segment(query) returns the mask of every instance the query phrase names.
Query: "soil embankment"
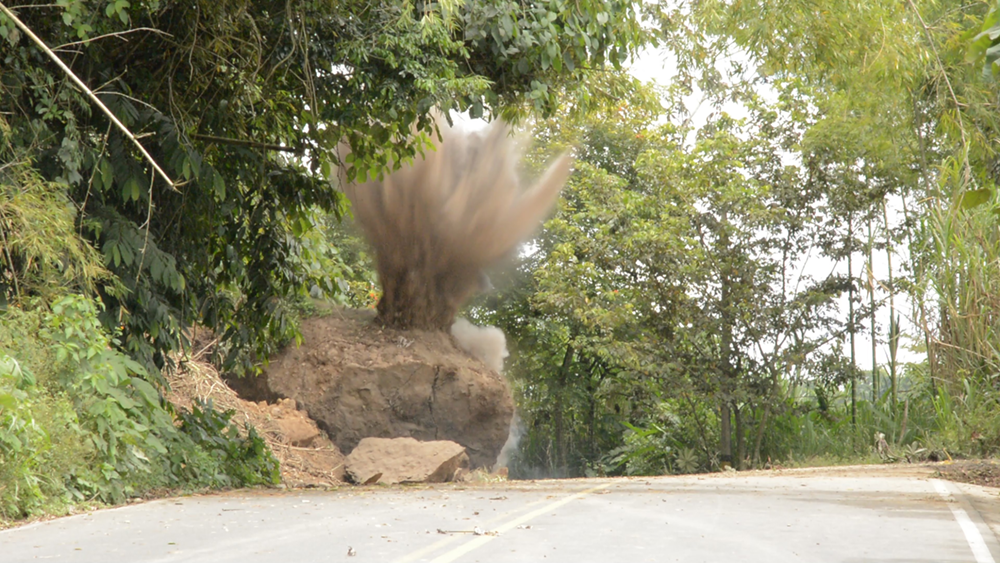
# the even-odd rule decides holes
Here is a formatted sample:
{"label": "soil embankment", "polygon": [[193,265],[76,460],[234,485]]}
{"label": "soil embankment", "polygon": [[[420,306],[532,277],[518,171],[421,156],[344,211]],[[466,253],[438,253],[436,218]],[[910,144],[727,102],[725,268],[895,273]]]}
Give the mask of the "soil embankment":
{"label": "soil embankment", "polygon": [[286,348],[266,369],[262,384],[274,395],[295,399],[319,425],[342,451],[349,452],[365,437],[391,438],[411,437],[421,441],[449,440],[465,446],[473,468],[493,466],[507,438],[513,413],[513,402],[509,386],[503,377],[457,346],[452,336],[438,331],[394,330],[378,326],[371,311],[335,309],[325,315],[304,319],[302,326],[303,344]]}
{"label": "soil embankment", "polygon": [[242,428],[247,423],[255,428],[268,445],[280,464],[282,482],[289,487],[326,487],[338,485],[344,481],[345,469],[345,456],[304,412],[298,409],[293,400],[281,399],[274,402],[243,400],[231,389],[211,365],[198,359],[182,362],[180,371],[167,378],[171,389],[166,398],[177,406],[190,409],[195,398],[212,401],[215,409],[235,411],[232,421]]}
{"label": "soil embankment", "polygon": [[194,398],[212,399],[218,408],[237,410],[234,420],[255,425],[281,462],[283,480],[290,486],[326,486],[345,480],[345,457],[365,438],[413,438],[422,442],[450,440],[465,448],[471,468],[492,469],[507,438],[514,409],[509,385],[500,374],[457,346],[453,336],[439,331],[397,330],[380,327],[374,321],[374,312],[334,308],[302,321],[302,345],[290,345],[272,361],[260,378],[223,380],[207,363],[197,361],[198,353],[210,348],[212,340],[203,333],[195,336],[196,359],[185,363],[185,369],[171,380],[170,400],[181,406],[189,406]]}

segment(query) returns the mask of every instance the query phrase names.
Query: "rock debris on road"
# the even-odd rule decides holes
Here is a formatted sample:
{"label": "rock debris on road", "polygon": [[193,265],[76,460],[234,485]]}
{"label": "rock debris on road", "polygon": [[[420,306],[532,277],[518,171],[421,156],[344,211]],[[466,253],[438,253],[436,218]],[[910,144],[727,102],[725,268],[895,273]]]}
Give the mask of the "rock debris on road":
{"label": "rock debris on road", "polygon": [[169,499],[48,521],[0,532],[0,563],[54,559],[64,562],[115,561],[155,562],[360,561],[393,562],[569,562],[606,561],[779,563],[784,562],[907,562],[998,563],[1000,556],[996,534],[1000,523],[997,490],[933,480],[929,472],[825,470],[673,477],[514,482],[477,486],[343,488],[335,491],[247,492]]}

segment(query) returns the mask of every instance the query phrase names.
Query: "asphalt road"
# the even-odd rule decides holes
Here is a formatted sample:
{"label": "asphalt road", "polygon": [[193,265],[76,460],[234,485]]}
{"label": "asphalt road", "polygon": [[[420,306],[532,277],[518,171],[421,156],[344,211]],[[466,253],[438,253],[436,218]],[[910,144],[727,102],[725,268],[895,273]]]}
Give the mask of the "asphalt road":
{"label": "asphalt road", "polygon": [[893,472],[836,470],[679,477],[514,482],[486,485],[380,488],[345,488],[335,491],[243,492],[162,500],[42,522],[0,532],[0,563],[49,559],[72,562],[274,561],[429,562],[707,562],[746,563],[817,562],[1000,563],[1000,501],[996,491],[935,480],[924,475]]}

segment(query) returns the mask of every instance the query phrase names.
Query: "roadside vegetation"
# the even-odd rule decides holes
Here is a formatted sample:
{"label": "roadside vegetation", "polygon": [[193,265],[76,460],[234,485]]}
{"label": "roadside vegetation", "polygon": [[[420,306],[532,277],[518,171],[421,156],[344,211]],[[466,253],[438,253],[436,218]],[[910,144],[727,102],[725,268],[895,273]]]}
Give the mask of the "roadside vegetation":
{"label": "roadside vegetation", "polygon": [[[433,133],[432,107],[505,120],[535,130],[528,169],[573,146],[577,165],[556,214],[506,269],[490,273],[497,290],[468,309],[470,318],[501,327],[514,347],[506,372],[515,387],[521,433],[511,475],[660,474],[812,464],[985,457],[1000,454],[1000,237],[997,192],[998,7],[983,0],[834,2],[795,0],[704,0],[679,6],[596,1],[336,2],[62,0],[3,3],[94,91],[100,105],[83,93],[9,15],[0,15],[0,520],[13,520],[86,502],[113,502],[168,491],[275,483],[278,465],[252,428],[238,428],[210,404],[180,412],[163,400],[164,374],[186,358],[188,327],[202,324],[220,337],[212,361],[226,373],[253,376],[274,352],[297,338],[297,320],[315,297],[367,308],[378,300],[371,259],[346,223],[350,205],[332,178],[338,165],[350,180],[372,177],[425,149]],[[624,68],[642,49],[655,47],[672,74],[661,86],[641,85]],[[857,360],[861,340],[872,343],[870,366]],[[351,144],[349,161],[337,161],[339,142]],[[129,131],[113,126],[99,106],[107,107]]]}
{"label": "roadside vegetation", "polygon": [[[986,457],[1000,454],[997,189],[998,5],[980,1],[830,2],[715,0],[684,4],[664,20],[661,49],[677,72],[666,88],[623,102],[612,112],[575,120],[566,116],[541,125],[540,152],[577,146],[578,167],[557,214],[522,257],[503,292],[482,302],[473,314],[502,327],[516,344],[511,370],[518,387],[522,435],[513,475],[656,474],[802,465]],[[869,347],[864,365],[859,358],[862,339]]]}
{"label": "roadside vegetation", "polygon": [[[178,3],[155,0],[61,0],[57,2],[3,1],[0,5],[0,522],[58,511],[80,502],[114,502],[172,491],[275,483],[278,465],[252,428],[238,428],[209,403],[181,412],[164,401],[165,377],[190,356],[189,327],[202,324],[220,337],[212,361],[228,374],[252,375],[280,348],[297,338],[297,320],[313,296],[368,306],[376,299],[362,249],[340,224],[348,201],[330,180],[338,164],[351,180],[371,177],[424,149],[433,131],[432,107],[503,116],[512,121],[551,114],[569,98],[581,113],[593,105],[587,77],[608,70],[615,93],[633,82],[615,70],[653,36],[639,25],[640,15],[630,2],[516,3],[505,0],[473,3],[204,1]],[[336,160],[341,140],[351,145],[349,163]],[[72,72],[93,94],[77,87]]]}

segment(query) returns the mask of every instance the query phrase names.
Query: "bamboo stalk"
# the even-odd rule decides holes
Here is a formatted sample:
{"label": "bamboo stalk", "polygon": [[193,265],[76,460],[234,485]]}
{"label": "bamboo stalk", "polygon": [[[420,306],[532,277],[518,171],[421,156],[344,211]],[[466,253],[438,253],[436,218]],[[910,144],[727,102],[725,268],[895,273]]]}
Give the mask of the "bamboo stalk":
{"label": "bamboo stalk", "polygon": [[851,393],[851,419],[852,427],[856,427],[856,360],[855,333],[854,300],[853,255],[853,211],[848,216],[848,274],[850,282],[849,289],[849,327],[851,355],[851,379],[850,383]]}
{"label": "bamboo stalk", "polygon": [[896,312],[894,299],[895,289],[892,266],[892,256],[893,252],[892,239],[887,211],[886,199],[882,200],[882,208],[886,242],[886,255],[888,267],[888,286],[890,313],[890,352],[889,365],[892,406],[895,410],[897,397],[897,359],[900,334],[899,329],[899,318]]}
{"label": "bamboo stalk", "polygon": [[877,402],[879,397],[878,364],[877,355],[877,334],[876,318],[877,306],[875,296],[875,288],[876,282],[873,269],[873,252],[874,240],[872,228],[872,221],[871,210],[869,209],[867,220],[867,232],[868,236],[867,253],[867,277],[870,302],[871,350],[872,352],[872,368],[871,372],[872,384],[872,400],[873,404]]}

